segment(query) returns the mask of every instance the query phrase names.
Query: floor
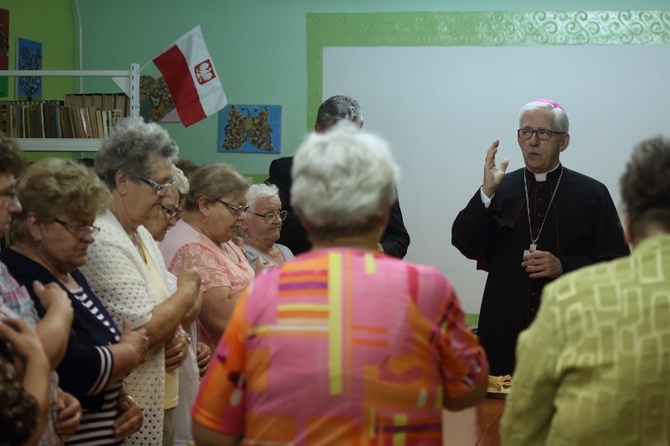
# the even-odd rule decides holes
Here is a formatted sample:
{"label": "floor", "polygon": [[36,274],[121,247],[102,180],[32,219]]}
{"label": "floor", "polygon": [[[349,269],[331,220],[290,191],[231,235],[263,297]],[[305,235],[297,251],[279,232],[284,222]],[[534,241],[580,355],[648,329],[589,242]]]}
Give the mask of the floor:
{"label": "floor", "polygon": [[504,399],[486,398],[484,401],[475,407],[458,412],[443,411],[443,444],[447,446],[500,446],[499,431],[499,422],[503,412],[504,406]]}

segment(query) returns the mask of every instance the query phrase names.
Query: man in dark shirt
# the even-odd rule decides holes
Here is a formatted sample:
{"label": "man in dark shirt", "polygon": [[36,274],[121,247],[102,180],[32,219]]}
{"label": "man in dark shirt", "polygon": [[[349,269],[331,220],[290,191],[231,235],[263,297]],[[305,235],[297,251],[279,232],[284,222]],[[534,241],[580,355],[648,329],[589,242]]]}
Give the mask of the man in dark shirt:
{"label": "man in dark shirt", "polygon": [[570,141],[568,116],[555,101],[540,99],[523,106],[517,136],[526,166],[506,175],[507,159],[497,166],[495,159],[499,140],[493,142],[486,154],[483,184],[456,218],[452,227],[452,244],[468,258],[477,260],[477,268],[488,272],[479,318],[478,335],[490,361],[490,374],[495,375],[511,374],[514,370],[517,335],[530,325],[538,310],[543,287],[553,279],[584,266],[629,254],[618,214],[606,186],[591,178],[566,168],[559,161],[559,154],[566,149]]}
{"label": "man in dark shirt", "polygon": [[[277,242],[286,246],[296,255],[309,250],[311,246],[304,229],[301,225],[290,204],[290,191],[292,183],[291,172],[293,157],[284,157],[272,161],[269,170],[270,177],[265,182],[269,184],[274,184],[278,187],[283,209],[289,211],[281,229],[281,237]],[[345,120],[352,122],[360,128],[363,124],[363,118],[359,102],[347,96],[338,95],[331,97],[322,103],[318,111],[314,131],[319,132],[325,132],[338,122]],[[400,258],[405,256],[410,242],[410,238],[404,224],[398,199],[391,208],[390,220],[380,242],[380,250],[387,254]]]}

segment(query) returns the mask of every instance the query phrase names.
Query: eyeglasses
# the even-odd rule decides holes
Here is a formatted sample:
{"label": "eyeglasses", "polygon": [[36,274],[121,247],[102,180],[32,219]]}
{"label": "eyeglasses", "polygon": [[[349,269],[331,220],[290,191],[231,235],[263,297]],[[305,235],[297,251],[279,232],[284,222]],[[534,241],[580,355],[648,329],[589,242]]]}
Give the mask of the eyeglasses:
{"label": "eyeglasses", "polygon": [[18,199],[17,189],[15,185],[12,186],[4,190],[0,191],[0,203],[6,206],[10,205],[11,203],[15,203]]}
{"label": "eyeglasses", "polygon": [[543,129],[533,130],[525,128],[516,130],[518,135],[520,139],[532,139],[533,134],[537,134],[538,140],[548,140],[555,134],[565,134],[568,132],[563,132],[555,131],[547,129]]}
{"label": "eyeglasses", "polygon": [[94,236],[100,232],[100,228],[92,225],[88,226],[80,226],[71,224],[56,218],[55,217],[54,221],[60,224],[70,231],[75,237],[81,240],[85,239],[89,235]]}
{"label": "eyeglasses", "polygon": [[170,180],[168,183],[162,184],[157,183],[149,179],[143,177],[139,177],[139,179],[154,189],[158,195],[162,196],[166,194],[169,190],[175,183],[174,179]]}
{"label": "eyeglasses", "polygon": [[279,210],[281,211],[268,212],[270,213],[263,214],[259,214],[254,212],[248,211],[247,212],[264,219],[267,223],[271,223],[277,216],[280,220],[284,220],[286,217],[288,212],[285,210]]}
{"label": "eyeglasses", "polygon": [[161,208],[165,215],[168,220],[178,217],[181,213],[181,211],[177,208],[173,208],[166,205],[161,204]]}
{"label": "eyeglasses", "polygon": [[247,211],[249,207],[248,205],[240,206],[236,206],[228,203],[220,199],[216,199],[213,201],[216,201],[228,207],[234,214],[238,216]]}

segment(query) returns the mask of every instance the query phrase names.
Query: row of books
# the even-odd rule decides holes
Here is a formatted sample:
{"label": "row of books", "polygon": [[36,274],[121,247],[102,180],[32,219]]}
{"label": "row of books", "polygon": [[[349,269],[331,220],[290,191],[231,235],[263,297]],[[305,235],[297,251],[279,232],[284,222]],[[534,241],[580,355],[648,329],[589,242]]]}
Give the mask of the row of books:
{"label": "row of books", "polygon": [[[110,128],[114,126],[119,118],[128,116],[128,100],[126,94],[67,94],[64,101],[40,101],[36,102],[20,101],[0,101],[0,130],[6,135],[13,138],[106,138],[109,134]],[[107,98],[112,98],[106,102],[102,100]]]}

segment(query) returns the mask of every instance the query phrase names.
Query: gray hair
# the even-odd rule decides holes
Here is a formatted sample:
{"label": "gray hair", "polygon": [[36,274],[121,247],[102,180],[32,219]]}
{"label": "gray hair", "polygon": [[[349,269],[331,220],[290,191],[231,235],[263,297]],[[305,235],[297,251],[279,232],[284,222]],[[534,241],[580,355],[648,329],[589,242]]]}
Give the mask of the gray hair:
{"label": "gray hair", "polygon": [[569,120],[567,115],[563,108],[557,103],[553,101],[545,99],[539,99],[522,106],[519,119],[519,127],[522,127],[522,120],[524,115],[529,112],[534,112],[547,110],[552,112],[554,116],[554,125],[556,128],[552,130],[569,133]]}
{"label": "gray hair", "polygon": [[291,206],[311,225],[308,231],[311,241],[331,239],[340,236],[356,235],[371,230],[384,212],[397,199],[396,182],[399,177],[399,170],[392,157],[387,144],[382,138],[365,132],[360,132],[354,125],[341,123],[326,133],[311,133],[298,149],[294,158],[292,171]]}
{"label": "gray hair", "polygon": [[632,232],[638,236],[644,234],[649,227],[660,226],[665,232],[670,232],[670,168],[670,140],[661,136],[642,141],[634,149],[632,155],[620,180],[621,195],[630,223]]}
{"label": "gray hair", "polygon": [[265,184],[252,184],[249,188],[246,194],[246,202],[250,209],[254,209],[254,205],[257,200],[261,199],[265,199],[274,197],[278,197],[278,187],[272,183],[271,185]]}
{"label": "gray hair", "polygon": [[164,157],[175,161],[179,150],[175,141],[171,139],[167,131],[157,124],[153,123],[144,123],[142,118],[123,118],[111,130],[110,136],[102,142],[102,146],[95,159],[95,172],[111,190],[116,189],[115,176],[117,172],[121,171],[135,178],[147,177],[151,176],[152,161],[155,156]]}
{"label": "gray hair", "polygon": [[341,95],[336,95],[329,98],[321,104],[317,112],[316,125],[323,127],[327,127],[332,124],[345,120],[357,123],[362,128],[364,121],[361,108],[357,100],[347,96]]}
{"label": "gray hair", "polygon": [[175,181],[174,188],[175,186],[181,196],[186,195],[189,191],[190,186],[188,178],[184,174],[181,169],[180,169],[173,164],[172,167],[173,180]]}

